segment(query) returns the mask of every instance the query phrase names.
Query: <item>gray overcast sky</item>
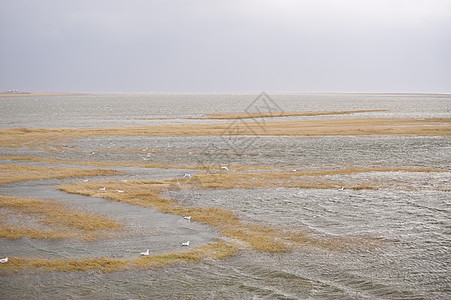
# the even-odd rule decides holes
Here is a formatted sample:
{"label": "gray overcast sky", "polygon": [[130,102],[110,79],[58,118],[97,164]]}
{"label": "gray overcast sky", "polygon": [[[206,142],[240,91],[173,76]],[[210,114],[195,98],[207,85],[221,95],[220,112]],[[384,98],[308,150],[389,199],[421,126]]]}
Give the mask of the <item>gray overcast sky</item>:
{"label": "gray overcast sky", "polygon": [[128,0],[73,0],[0,0],[0,91],[13,88],[28,91],[137,92],[409,92],[451,92],[451,0],[446,0],[236,0],[226,1],[216,0],[164,0],[160,1]]}

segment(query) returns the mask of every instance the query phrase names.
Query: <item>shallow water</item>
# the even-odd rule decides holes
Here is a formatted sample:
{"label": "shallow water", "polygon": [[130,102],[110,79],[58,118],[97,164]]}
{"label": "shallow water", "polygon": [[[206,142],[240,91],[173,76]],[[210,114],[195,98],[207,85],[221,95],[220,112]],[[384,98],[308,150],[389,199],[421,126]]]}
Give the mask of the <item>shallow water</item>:
{"label": "shallow water", "polygon": [[[0,94],[0,128],[17,127],[52,128],[59,128],[63,127],[76,128],[118,126],[132,126],[156,124],[168,124],[195,123],[200,121],[183,118],[200,117],[212,113],[241,113],[245,111],[266,110],[259,102],[256,108],[252,104],[259,94],[103,94],[94,94],[90,95],[62,96],[47,96],[2,98]],[[451,95],[402,94],[270,94],[270,98],[281,111],[335,111],[358,110],[389,110],[385,112],[363,113],[356,114],[350,117],[365,117],[370,116],[387,117],[420,118],[449,117],[451,113],[450,105]],[[344,118],[337,115],[315,118]],[[169,120],[151,120],[147,118],[172,118]],[[222,121],[212,120],[210,122],[217,123]]]}
{"label": "shallow water", "polygon": [[150,255],[183,250],[180,243],[189,240],[193,247],[210,242],[216,241],[218,237],[213,228],[196,222],[189,222],[179,216],[160,213],[154,209],[135,206],[130,204],[111,201],[101,198],[89,197],[66,193],[58,190],[54,187],[68,180],[37,180],[30,182],[23,182],[7,184],[0,186],[0,194],[5,195],[32,198],[57,199],[69,206],[91,212],[98,213],[123,224],[123,228],[107,238],[101,238],[93,242],[87,242],[72,240],[64,240],[54,241],[29,239],[25,238],[2,243],[1,249],[3,253],[12,253],[16,256],[26,257],[69,258],[102,257],[109,257],[130,259],[139,257],[139,253],[150,249]]}
{"label": "shallow water", "polygon": [[[426,299],[446,299],[451,297],[451,178],[449,172],[414,173],[400,172],[374,172],[352,175],[334,175],[329,178],[346,183],[362,182],[387,184],[379,190],[296,189],[292,188],[208,190],[170,190],[167,195],[184,203],[233,209],[244,219],[270,225],[304,229],[325,237],[356,237],[378,241],[376,248],[354,247],[343,250],[309,249],[274,255],[252,251],[244,251],[224,261],[204,261],[198,264],[177,265],[154,270],[129,270],[104,274],[97,272],[54,272],[46,273],[31,271],[1,276],[0,299],[41,299],[45,298],[84,299],[146,299],[159,298],[180,299]],[[274,166],[301,171],[334,168],[384,166],[436,168],[446,170],[451,169],[451,139],[443,137],[322,137],[309,138],[267,137],[241,137],[249,146],[236,151],[221,137],[137,137],[115,138],[76,139],[66,151],[48,153],[34,149],[0,149],[0,156],[23,153],[34,157],[115,162],[142,162],[185,165],[220,162],[229,166],[238,165]],[[0,99],[0,127],[96,127],[195,122],[201,121],[182,119],[216,112],[242,112],[256,95],[125,95],[119,94],[60,97]],[[97,256],[105,252],[112,257],[130,257],[148,248],[135,241],[154,242],[160,246],[150,249],[158,253],[180,249],[178,242],[186,237],[200,244],[219,238],[215,230],[195,222],[187,223],[180,217],[160,214],[152,210],[106,200],[65,194],[54,189],[59,179],[1,185],[0,194],[52,198],[85,209],[103,213],[125,222],[133,234],[119,241],[113,239],[91,243],[69,241],[53,242],[24,239],[16,241],[0,240],[0,256],[11,255],[41,257],[70,257]],[[357,114],[356,116],[405,117],[451,117],[451,97],[443,95],[405,95],[324,94],[320,95],[277,95],[273,97],[284,111],[326,110],[388,109],[388,112]],[[129,173],[116,179],[154,179],[177,178],[196,170],[168,169],[118,168]],[[137,120],[149,117],[171,117],[171,120]]]}

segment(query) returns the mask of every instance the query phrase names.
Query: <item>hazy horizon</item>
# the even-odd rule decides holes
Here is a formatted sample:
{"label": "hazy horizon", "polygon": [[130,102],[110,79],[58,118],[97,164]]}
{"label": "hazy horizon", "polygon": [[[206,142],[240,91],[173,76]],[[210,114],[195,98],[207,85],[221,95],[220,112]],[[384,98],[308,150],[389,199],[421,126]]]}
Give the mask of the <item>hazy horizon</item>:
{"label": "hazy horizon", "polygon": [[132,92],[169,93],[286,93],[436,93],[447,94],[451,91],[451,1],[439,0],[428,1],[376,0],[271,1],[267,0],[223,1],[119,1],[60,1],[54,0],[32,1],[2,0],[0,6],[0,92],[14,88],[26,92],[73,92],[96,93]]}

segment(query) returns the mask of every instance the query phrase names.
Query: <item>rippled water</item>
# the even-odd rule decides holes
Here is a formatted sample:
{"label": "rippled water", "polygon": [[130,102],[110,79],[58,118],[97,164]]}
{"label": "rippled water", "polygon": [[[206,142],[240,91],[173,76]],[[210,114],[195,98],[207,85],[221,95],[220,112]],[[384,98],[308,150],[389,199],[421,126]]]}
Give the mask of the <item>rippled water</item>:
{"label": "rippled water", "polygon": [[[320,236],[342,237],[353,236],[369,238],[379,242],[376,248],[353,248],[338,251],[319,249],[274,255],[252,251],[244,251],[225,261],[206,261],[196,264],[177,265],[155,270],[130,270],[103,274],[98,272],[72,273],[28,271],[1,277],[0,299],[87,299],[211,299],[449,299],[451,295],[451,180],[450,172],[415,173],[399,172],[373,172],[353,175],[334,175],[329,178],[345,182],[390,183],[380,190],[353,190],[276,188],[272,189],[184,190],[171,191],[166,195],[190,204],[234,209],[242,218],[271,225],[307,229]],[[250,146],[240,152],[232,151],[221,137],[182,137],[114,138],[77,139],[70,144],[76,147],[71,151],[51,153],[59,159],[85,159],[93,150],[97,153],[91,159],[102,161],[173,163],[190,165],[200,161],[209,162],[216,157],[204,151],[212,143],[220,153],[227,152],[224,163],[230,165],[264,165],[306,170],[333,168],[383,166],[425,167],[451,170],[451,139],[443,137],[319,137],[305,139],[282,137],[239,137],[252,140]],[[256,95],[88,95],[84,96],[0,99],[1,110],[0,127],[93,127],[198,122],[182,118],[218,112],[242,112]],[[286,111],[384,109],[389,112],[357,114],[357,116],[403,117],[451,117],[451,97],[444,95],[367,95],[351,94],[325,95],[276,95],[272,98]],[[3,185],[0,194],[52,197],[118,218],[128,219],[128,226],[133,227],[146,219],[146,210],[98,199],[91,204],[89,198],[57,192],[52,187],[57,181],[41,181]],[[161,242],[160,252],[170,248],[170,244],[188,233],[200,242],[217,239],[215,231],[202,225],[189,228],[176,217],[167,216],[154,235],[149,235],[147,240]],[[58,243],[45,241],[33,250],[29,250],[30,240],[25,239],[14,242],[0,240],[0,255],[14,255],[52,257],[46,250],[58,251]],[[187,170],[150,170],[132,167],[127,175],[131,178],[159,179],[181,177]],[[134,244],[130,254],[125,251],[129,242],[125,239],[108,250],[112,257],[132,256],[138,245]],[[37,157],[46,157],[47,153],[34,149],[6,149],[0,147],[0,155],[22,152]],[[85,252],[87,256],[98,256],[104,244],[76,245]],[[71,242],[62,247],[65,256],[75,257],[84,253],[71,252]],[[170,117],[172,120],[138,120],[151,117]],[[112,151],[108,149],[136,149],[140,151]],[[150,221],[145,224],[150,231],[156,223]]]}
{"label": "rippled water", "polygon": [[[44,96],[28,97],[0,98],[0,128],[15,127],[38,127],[47,128],[76,127],[80,128],[89,127],[123,126],[157,124],[196,122],[195,120],[183,120],[179,118],[200,117],[210,113],[243,113],[251,104],[258,94],[223,94],[219,95],[211,94],[112,94],[106,95],[95,94],[90,95],[42,97]],[[435,117],[449,117],[451,113],[450,103],[451,95],[393,94],[280,94],[268,96],[284,111],[332,111],[384,109],[389,111],[385,112],[356,114],[355,117],[373,116],[384,117],[428,118]],[[175,118],[175,120],[141,120],[144,118]],[[332,116],[337,119],[341,116]]]}

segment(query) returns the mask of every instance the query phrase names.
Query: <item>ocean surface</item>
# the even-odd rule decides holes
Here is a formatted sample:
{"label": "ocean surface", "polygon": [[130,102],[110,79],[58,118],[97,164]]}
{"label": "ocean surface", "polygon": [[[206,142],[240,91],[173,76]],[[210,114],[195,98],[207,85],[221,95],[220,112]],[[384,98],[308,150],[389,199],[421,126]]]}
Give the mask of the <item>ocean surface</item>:
{"label": "ocean surface", "polygon": [[[48,152],[38,148],[7,148],[0,145],[0,157],[12,155],[80,161],[95,152],[94,160],[102,162],[144,162],[180,165],[194,165],[199,162],[209,163],[214,154],[205,152],[212,145],[222,153],[226,153],[224,164],[267,166],[304,170],[336,169],[354,167],[421,167],[445,170],[449,172],[374,172],[350,175],[329,175],[345,183],[384,183],[379,190],[357,190],[274,188],[200,190],[172,190],[166,195],[189,205],[233,209],[243,219],[271,226],[298,228],[325,237],[361,237],[377,241],[377,246],[367,248],[296,250],[290,253],[272,254],[247,250],[225,260],[175,265],[153,270],[128,270],[109,273],[94,272],[52,272],[28,271],[0,276],[0,299],[451,299],[451,142],[450,137],[330,136],[302,138],[245,136],[239,137],[247,147],[237,152],[221,137],[198,137],[111,137],[86,138],[70,141],[71,151]],[[210,113],[240,113],[252,109],[258,94],[94,94],[86,95],[0,98],[0,128],[89,128],[170,124],[217,123],[228,121],[198,119]],[[0,239],[0,256],[63,258],[100,257],[130,258],[149,247],[152,254],[181,250],[178,243],[188,238],[196,246],[221,238],[214,228],[194,222],[187,223],[179,217],[161,214],[154,210],[95,198],[67,194],[57,190],[55,186],[75,179],[51,179],[7,184],[0,186],[0,194],[39,198],[50,198],[111,217],[127,224],[129,234],[120,238],[93,242],[32,240],[25,238],[13,241]],[[451,95],[413,94],[269,94],[271,105],[285,112],[302,111],[385,110],[347,115],[284,118],[290,120],[370,117],[387,118],[451,118]],[[112,168],[128,172],[124,175],[110,177],[115,180],[132,179],[158,180],[182,177],[185,172],[195,173],[199,171],[178,169],[155,169],[117,166]],[[61,165],[35,162],[21,162],[2,159],[0,164]]]}

